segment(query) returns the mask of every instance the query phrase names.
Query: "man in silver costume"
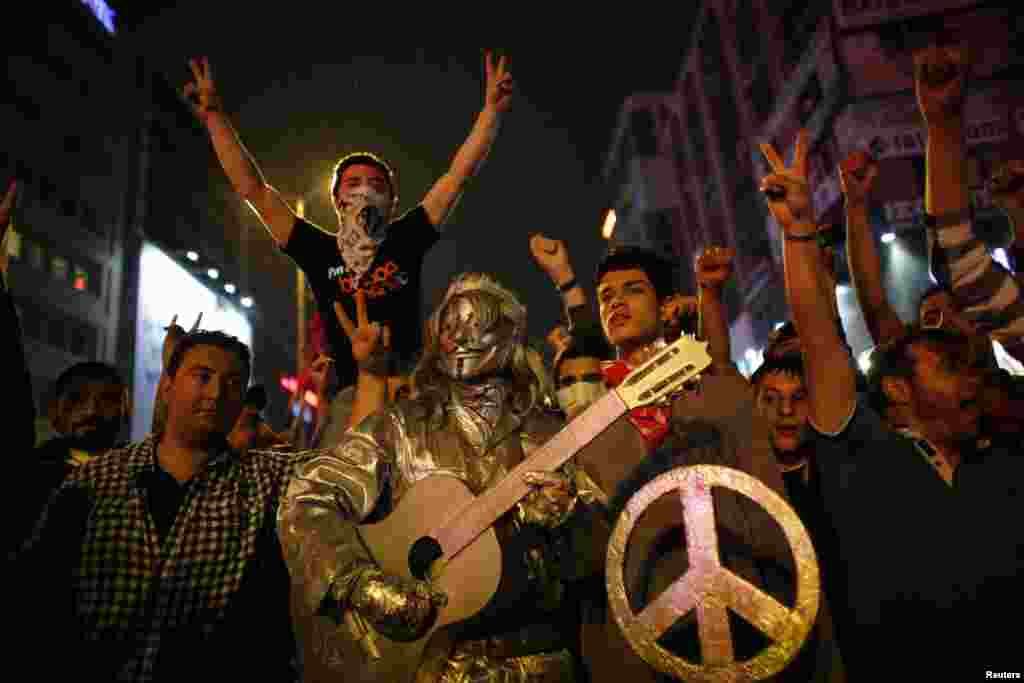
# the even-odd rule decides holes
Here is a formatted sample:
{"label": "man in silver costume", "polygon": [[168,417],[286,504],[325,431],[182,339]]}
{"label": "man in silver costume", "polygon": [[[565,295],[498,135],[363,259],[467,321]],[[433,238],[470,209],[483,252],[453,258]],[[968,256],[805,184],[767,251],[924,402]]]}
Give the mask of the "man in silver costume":
{"label": "man in silver costume", "polygon": [[[425,631],[442,599],[429,584],[388,575],[375,565],[358,537],[356,525],[385,518],[414,484],[438,472],[459,477],[475,495],[495,485],[519,462],[556,433],[562,423],[540,409],[540,378],[529,368],[525,343],[526,310],[512,294],[488,275],[473,273],[456,276],[431,319],[423,356],[413,376],[417,397],[392,403],[347,432],[336,445],[319,452],[300,468],[279,511],[279,532],[293,580],[293,611],[307,680],[352,680],[354,649],[344,643],[359,639],[359,624],[370,624],[379,635],[402,641]],[[432,639],[421,662],[417,681],[523,683],[578,680],[578,611],[569,593],[572,579],[585,573],[569,540],[574,529],[583,529],[574,472],[569,467],[558,473],[528,473],[533,491],[494,526],[503,549],[504,566],[517,565],[524,579],[514,585],[512,599],[497,602],[512,605],[461,624],[453,637]],[[508,588],[504,575],[499,595]]]}

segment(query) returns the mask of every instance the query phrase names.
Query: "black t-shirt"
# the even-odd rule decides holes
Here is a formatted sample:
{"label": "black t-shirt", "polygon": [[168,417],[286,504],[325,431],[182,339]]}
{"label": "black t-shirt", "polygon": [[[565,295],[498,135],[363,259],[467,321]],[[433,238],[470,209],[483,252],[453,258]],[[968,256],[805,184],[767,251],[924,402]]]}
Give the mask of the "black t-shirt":
{"label": "black t-shirt", "polygon": [[421,269],[425,253],[441,236],[422,206],[417,206],[393,222],[371,265],[357,283],[341,257],[335,236],[301,219],[297,220],[293,233],[283,251],[292,258],[303,271],[318,303],[341,386],[355,384],[357,369],[352,357],[350,343],[334,312],[333,302],[340,301],[350,319],[356,322],[354,295],[359,288],[366,292],[368,321],[387,325],[390,329],[392,348],[400,365],[407,365],[419,351],[422,342],[421,303]]}
{"label": "black t-shirt", "polygon": [[909,672],[919,680],[963,680],[958,669],[966,668],[972,677],[984,677],[984,671],[1013,671],[1018,636],[1001,619],[1002,614],[1019,614],[1024,602],[1020,576],[1024,575],[1024,537],[1019,522],[1024,502],[1019,490],[1024,479],[1024,460],[1004,451],[966,458],[957,470],[952,488],[944,482],[910,439],[887,430],[877,415],[862,403],[848,426],[838,437],[816,436],[815,461],[824,511],[835,539],[823,549],[834,554],[827,565],[845,585],[846,613],[841,615],[840,645],[851,680],[894,680]]}

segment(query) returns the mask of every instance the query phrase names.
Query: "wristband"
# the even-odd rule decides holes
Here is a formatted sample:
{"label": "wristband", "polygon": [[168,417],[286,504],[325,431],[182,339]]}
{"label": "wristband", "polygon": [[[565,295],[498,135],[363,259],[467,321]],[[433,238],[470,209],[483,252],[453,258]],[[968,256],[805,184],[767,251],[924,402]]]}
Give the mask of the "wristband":
{"label": "wristband", "polygon": [[952,226],[967,222],[973,219],[973,212],[972,208],[968,207],[960,211],[934,216],[927,213],[922,213],[921,221],[926,228],[938,229]]}
{"label": "wristband", "polygon": [[805,234],[796,235],[784,232],[784,240],[794,242],[819,242],[819,237],[817,232]]}
{"label": "wristband", "polygon": [[560,292],[564,294],[572,289],[578,285],[577,281],[574,275],[570,280],[565,283],[561,285],[556,285],[556,289]]}

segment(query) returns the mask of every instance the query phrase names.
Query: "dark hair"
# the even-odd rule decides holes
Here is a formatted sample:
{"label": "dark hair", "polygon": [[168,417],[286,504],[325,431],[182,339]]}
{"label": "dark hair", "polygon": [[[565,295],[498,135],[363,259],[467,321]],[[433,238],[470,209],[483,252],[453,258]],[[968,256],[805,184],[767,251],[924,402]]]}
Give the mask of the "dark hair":
{"label": "dark hair", "polygon": [[76,383],[82,381],[104,381],[124,387],[125,383],[116,369],[111,365],[96,361],[89,361],[72,365],[59,375],[54,385],[54,398],[59,399]]}
{"label": "dark hair", "polygon": [[766,357],[765,361],[760,365],[752,375],[750,379],[750,384],[756,389],[758,389],[762,380],[769,374],[782,373],[803,379],[804,375],[804,368],[802,355],[798,353],[790,353],[779,356],[771,357]]}
{"label": "dark hair", "polygon": [[393,169],[384,159],[370,152],[355,152],[342,157],[335,166],[331,188],[331,197],[336,197],[341,177],[346,169],[356,164],[374,166],[382,171],[386,175],[393,200],[397,200],[398,195],[396,177]]}
{"label": "dark hair", "polygon": [[264,386],[260,384],[256,384],[249,387],[246,393],[244,401],[245,405],[253,407],[258,411],[264,410],[267,404],[268,400],[267,392]]}
{"label": "dark hair", "polygon": [[672,283],[672,265],[653,251],[645,248],[628,246],[618,248],[608,252],[602,259],[598,266],[596,279],[598,284],[607,272],[636,269],[643,271],[653,286],[659,302],[672,294],[674,290]]}
{"label": "dark hair", "polygon": [[552,370],[553,378],[557,381],[560,366],[565,361],[575,358],[592,357],[602,360],[607,360],[611,358],[611,351],[601,331],[591,326],[582,326],[574,330],[567,346],[561,353],[557,355]]}
{"label": "dark hair", "polygon": [[870,355],[870,366],[865,374],[869,405],[883,417],[888,406],[888,400],[883,389],[883,380],[891,377],[912,378],[914,374],[915,360],[909,352],[914,346],[923,346],[941,353],[969,351],[971,340],[960,333],[944,329],[922,329],[916,326],[910,328],[908,334],[873,349]]}
{"label": "dark hair", "polygon": [[174,377],[188,351],[195,347],[202,346],[214,346],[235,354],[239,359],[243,367],[243,379],[247,384],[251,369],[251,355],[248,346],[235,337],[220,331],[199,330],[185,334],[177,343],[168,362],[165,372],[170,377]]}

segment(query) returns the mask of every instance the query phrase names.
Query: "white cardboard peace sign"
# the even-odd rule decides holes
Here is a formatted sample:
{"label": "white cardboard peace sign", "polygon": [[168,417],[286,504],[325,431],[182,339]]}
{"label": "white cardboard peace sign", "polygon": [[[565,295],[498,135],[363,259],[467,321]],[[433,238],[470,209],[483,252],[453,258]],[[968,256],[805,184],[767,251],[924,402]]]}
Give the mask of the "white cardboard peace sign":
{"label": "white cardboard peace sign", "polygon": [[[820,580],[817,560],[807,532],[790,505],[760,481],[739,470],[719,466],[703,465],[673,469],[648,483],[630,499],[619,518],[609,543],[606,568],[609,603],[618,625],[637,654],[654,668],[687,681],[723,683],[763,680],[782,670],[796,656],[815,622],[820,602]],[[795,609],[789,609],[747,581],[734,575],[720,564],[711,487],[720,485],[747,496],[765,508],[782,528],[796,560],[797,590]],[[627,541],[637,521],[651,503],[671,491],[678,491],[682,502],[689,563],[689,571],[635,615],[625,590],[623,575]],[[697,665],[672,654],[656,642],[674,623],[696,608],[703,665]],[[773,644],[749,660],[735,661],[727,613],[728,607],[772,640]]]}

